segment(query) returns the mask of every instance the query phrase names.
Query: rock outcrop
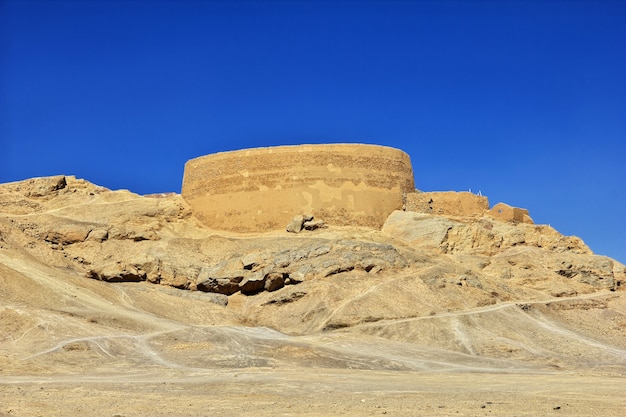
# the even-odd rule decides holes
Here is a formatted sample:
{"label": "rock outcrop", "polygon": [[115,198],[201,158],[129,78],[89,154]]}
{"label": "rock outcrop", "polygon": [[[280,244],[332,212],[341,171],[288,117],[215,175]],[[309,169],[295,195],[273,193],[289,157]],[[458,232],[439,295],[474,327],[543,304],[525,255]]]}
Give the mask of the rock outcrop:
{"label": "rock outcrop", "polygon": [[321,220],[314,220],[314,215],[296,215],[289,223],[286,228],[286,231],[292,233],[298,233],[303,230],[307,230],[311,231],[327,227],[326,223]]}
{"label": "rock outcrop", "polygon": [[240,291],[244,294],[250,295],[265,291],[275,291],[286,285],[295,285],[307,280],[328,277],[339,273],[359,270],[370,273],[397,270],[407,267],[413,258],[408,254],[400,254],[397,249],[390,245],[352,241],[334,241],[323,239],[307,240],[306,246],[298,246],[282,251],[264,250],[250,253],[241,258],[237,256],[201,270],[194,286],[199,290],[230,295]]}
{"label": "rock outcrop", "polygon": [[[319,229],[310,215],[297,215],[287,229],[295,232],[307,228],[313,231],[304,235],[287,233],[278,237],[226,237],[214,234],[196,221],[185,201],[178,194],[143,197],[124,191],[110,191],[71,177],[54,177],[4,185],[0,198],[2,230],[0,245],[18,245],[49,265],[70,270],[94,279],[110,282],[148,282],[183,289],[230,295],[240,292],[247,295],[277,291],[284,287],[339,274],[361,271],[372,274],[421,268],[432,263],[429,259],[445,255],[476,266],[475,279],[479,283],[483,277],[519,278],[520,283],[549,279],[557,289],[551,292],[566,294],[620,288],[624,279],[623,265],[608,258],[596,256],[579,238],[563,236],[549,226],[499,220],[486,211],[483,216],[447,216],[395,210],[384,223],[381,234],[376,232],[368,237],[355,238],[332,227]],[[452,194],[438,203],[456,201],[449,206],[459,208],[456,196]],[[469,195],[469,199],[482,206],[484,202]],[[387,236],[397,243],[387,242],[376,236]],[[567,288],[566,282],[577,284]]]}
{"label": "rock outcrop", "polygon": [[[399,239],[414,247],[434,249],[444,254],[482,259],[483,271],[489,265],[500,272],[495,273],[510,278],[514,275],[541,280],[562,276],[591,286],[598,290],[605,289],[615,290],[621,287],[625,279],[623,265],[606,257],[594,255],[579,237],[564,236],[549,226],[496,220],[487,214],[479,219],[466,218],[453,220],[443,217],[411,212],[396,211],[390,215],[382,228],[382,232]],[[577,262],[585,265],[574,266]],[[499,262],[505,258],[506,262]]]}

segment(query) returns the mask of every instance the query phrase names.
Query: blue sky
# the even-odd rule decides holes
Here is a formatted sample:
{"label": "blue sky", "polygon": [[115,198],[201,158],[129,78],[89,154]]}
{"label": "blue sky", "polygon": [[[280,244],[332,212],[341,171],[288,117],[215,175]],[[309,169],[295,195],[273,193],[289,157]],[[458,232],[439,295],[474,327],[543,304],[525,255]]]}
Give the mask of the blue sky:
{"label": "blue sky", "polygon": [[306,143],[343,142],[375,143],[404,149],[412,158],[417,188],[426,191],[451,190],[481,192],[494,204],[501,201],[528,209],[537,223],[550,224],[564,234],[580,236],[596,252],[626,262],[626,1],[129,1],[0,0],[0,183],[54,174],[75,175],[111,189],[125,188],[138,193],[180,192],[184,163],[189,159],[214,152],[251,147]]}

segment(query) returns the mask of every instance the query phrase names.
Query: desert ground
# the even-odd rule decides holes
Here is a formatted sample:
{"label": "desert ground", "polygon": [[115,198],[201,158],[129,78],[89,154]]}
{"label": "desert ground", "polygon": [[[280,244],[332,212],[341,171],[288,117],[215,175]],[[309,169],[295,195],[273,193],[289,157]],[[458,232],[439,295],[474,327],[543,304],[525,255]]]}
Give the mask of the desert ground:
{"label": "desert ground", "polygon": [[111,191],[74,177],[51,177],[0,185],[0,416],[270,416],[380,415],[401,416],[624,416],[626,408],[626,301],[624,264],[592,253],[579,238],[563,236],[549,226],[517,224],[484,217],[458,218],[395,212],[380,230],[349,226],[324,228],[293,234],[282,231],[242,235],[203,228],[178,194],[140,196],[123,190]]}

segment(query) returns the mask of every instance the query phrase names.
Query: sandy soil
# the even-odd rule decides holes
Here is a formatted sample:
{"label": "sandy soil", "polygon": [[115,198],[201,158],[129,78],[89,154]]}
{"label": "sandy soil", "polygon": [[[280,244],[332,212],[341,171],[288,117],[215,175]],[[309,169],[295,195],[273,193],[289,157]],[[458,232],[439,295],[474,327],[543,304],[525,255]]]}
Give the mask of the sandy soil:
{"label": "sandy soil", "polygon": [[174,415],[197,416],[272,415],[294,416],[345,415],[355,416],[374,415],[419,416],[551,416],[621,416],[626,406],[626,382],[623,377],[564,373],[519,374],[387,372],[381,371],[304,369],[287,371],[267,369],[232,369],[198,375],[171,375],[153,374],[100,377],[69,376],[63,377],[18,377],[4,378],[0,388],[1,415],[32,416],[55,416],[78,415],[103,416],[169,416]]}

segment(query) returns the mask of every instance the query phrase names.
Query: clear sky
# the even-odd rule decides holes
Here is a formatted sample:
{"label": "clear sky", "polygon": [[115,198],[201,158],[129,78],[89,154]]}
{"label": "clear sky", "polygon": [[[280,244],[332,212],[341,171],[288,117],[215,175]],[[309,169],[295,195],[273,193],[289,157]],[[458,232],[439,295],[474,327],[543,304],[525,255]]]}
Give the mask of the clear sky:
{"label": "clear sky", "polygon": [[0,0],[0,183],[56,174],[73,175],[112,189],[126,188],[139,194],[180,191],[185,161],[195,157],[224,150],[299,143],[355,142],[379,144],[404,149],[412,159],[417,187],[423,191],[468,190],[488,196],[492,205],[500,201],[526,208],[537,223],[550,224],[564,234],[581,236],[594,252],[626,261],[626,1],[178,1]]}

